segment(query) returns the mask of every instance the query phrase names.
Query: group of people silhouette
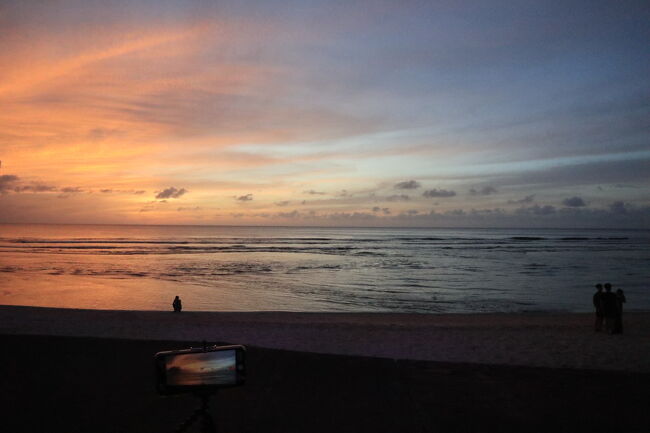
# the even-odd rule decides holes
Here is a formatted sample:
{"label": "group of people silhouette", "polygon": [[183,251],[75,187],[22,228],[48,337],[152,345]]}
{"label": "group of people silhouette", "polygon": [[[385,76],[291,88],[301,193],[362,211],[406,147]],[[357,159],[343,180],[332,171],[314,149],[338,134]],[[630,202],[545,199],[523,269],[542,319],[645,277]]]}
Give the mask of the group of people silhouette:
{"label": "group of people silhouette", "polygon": [[599,332],[603,331],[603,325],[607,333],[612,334],[623,334],[623,328],[622,318],[623,306],[626,300],[623,290],[619,289],[613,294],[611,283],[605,283],[604,286],[605,291],[603,292],[603,284],[596,284],[597,291],[593,296],[593,302],[595,309],[596,316],[595,323],[595,332]]}

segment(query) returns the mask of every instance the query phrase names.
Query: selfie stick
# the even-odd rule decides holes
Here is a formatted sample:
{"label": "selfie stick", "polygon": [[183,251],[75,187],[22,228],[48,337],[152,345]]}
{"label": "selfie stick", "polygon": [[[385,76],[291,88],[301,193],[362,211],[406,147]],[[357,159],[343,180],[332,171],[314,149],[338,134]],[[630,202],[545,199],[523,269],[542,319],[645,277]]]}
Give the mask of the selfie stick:
{"label": "selfie stick", "polygon": [[[194,394],[201,399],[201,406],[195,410],[193,414],[182,423],[173,433],[181,433],[185,431],[200,418],[201,420],[201,429],[202,433],[215,433],[217,432],[215,424],[209,409],[209,398],[217,392],[215,390],[210,392],[198,392]],[[203,351],[207,353],[207,344],[205,340],[203,340]]]}

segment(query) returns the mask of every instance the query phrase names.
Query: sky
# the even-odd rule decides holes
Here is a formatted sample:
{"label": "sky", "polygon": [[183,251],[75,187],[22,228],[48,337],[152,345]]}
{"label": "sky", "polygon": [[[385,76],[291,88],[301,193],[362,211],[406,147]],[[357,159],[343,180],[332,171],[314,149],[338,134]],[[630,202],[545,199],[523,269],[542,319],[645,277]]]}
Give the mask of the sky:
{"label": "sky", "polygon": [[597,227],[650,228],[650,7],[646,1],[496,1],[242,1],[0,0],[0,223],[149,224],[446,227]]}

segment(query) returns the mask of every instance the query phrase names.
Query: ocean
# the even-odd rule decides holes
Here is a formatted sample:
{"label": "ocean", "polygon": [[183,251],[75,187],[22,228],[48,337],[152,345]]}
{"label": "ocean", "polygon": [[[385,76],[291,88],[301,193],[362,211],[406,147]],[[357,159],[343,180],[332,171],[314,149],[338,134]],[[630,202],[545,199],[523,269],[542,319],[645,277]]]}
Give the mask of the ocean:
{"label": "ocean", "polygon": [[185,311],[287,311],[467,313],[502,312],[591,312],[594,284],[609,282],[626,292],[626,310],[650,311],[650,230],[483,229],[309,228],[281,227],[167,226],[69,225],[0,225],[0,304],[76,308],[132,310],[170,310],[174,295],[180,295]]}

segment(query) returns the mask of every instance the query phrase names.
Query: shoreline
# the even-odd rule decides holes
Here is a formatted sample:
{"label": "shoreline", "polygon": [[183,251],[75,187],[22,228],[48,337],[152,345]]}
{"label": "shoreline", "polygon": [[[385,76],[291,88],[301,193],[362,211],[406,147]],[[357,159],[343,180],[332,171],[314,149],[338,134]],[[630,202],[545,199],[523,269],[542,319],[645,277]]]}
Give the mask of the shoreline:
{"label": "shoreline", "polygon": [[263,348],[329,354],[423,361],[599,370],[607,370],[650,373],[650,312],[629,312],[624,315],[625,335],[611,335],[593,332],[593,313],[517,313],[451,314],[370,313],[218,312],[186,312],[107,310],[85,310],[1,305],[0,310],[0,334],[108,338],[139,340],[198,341],[238,343]]}

